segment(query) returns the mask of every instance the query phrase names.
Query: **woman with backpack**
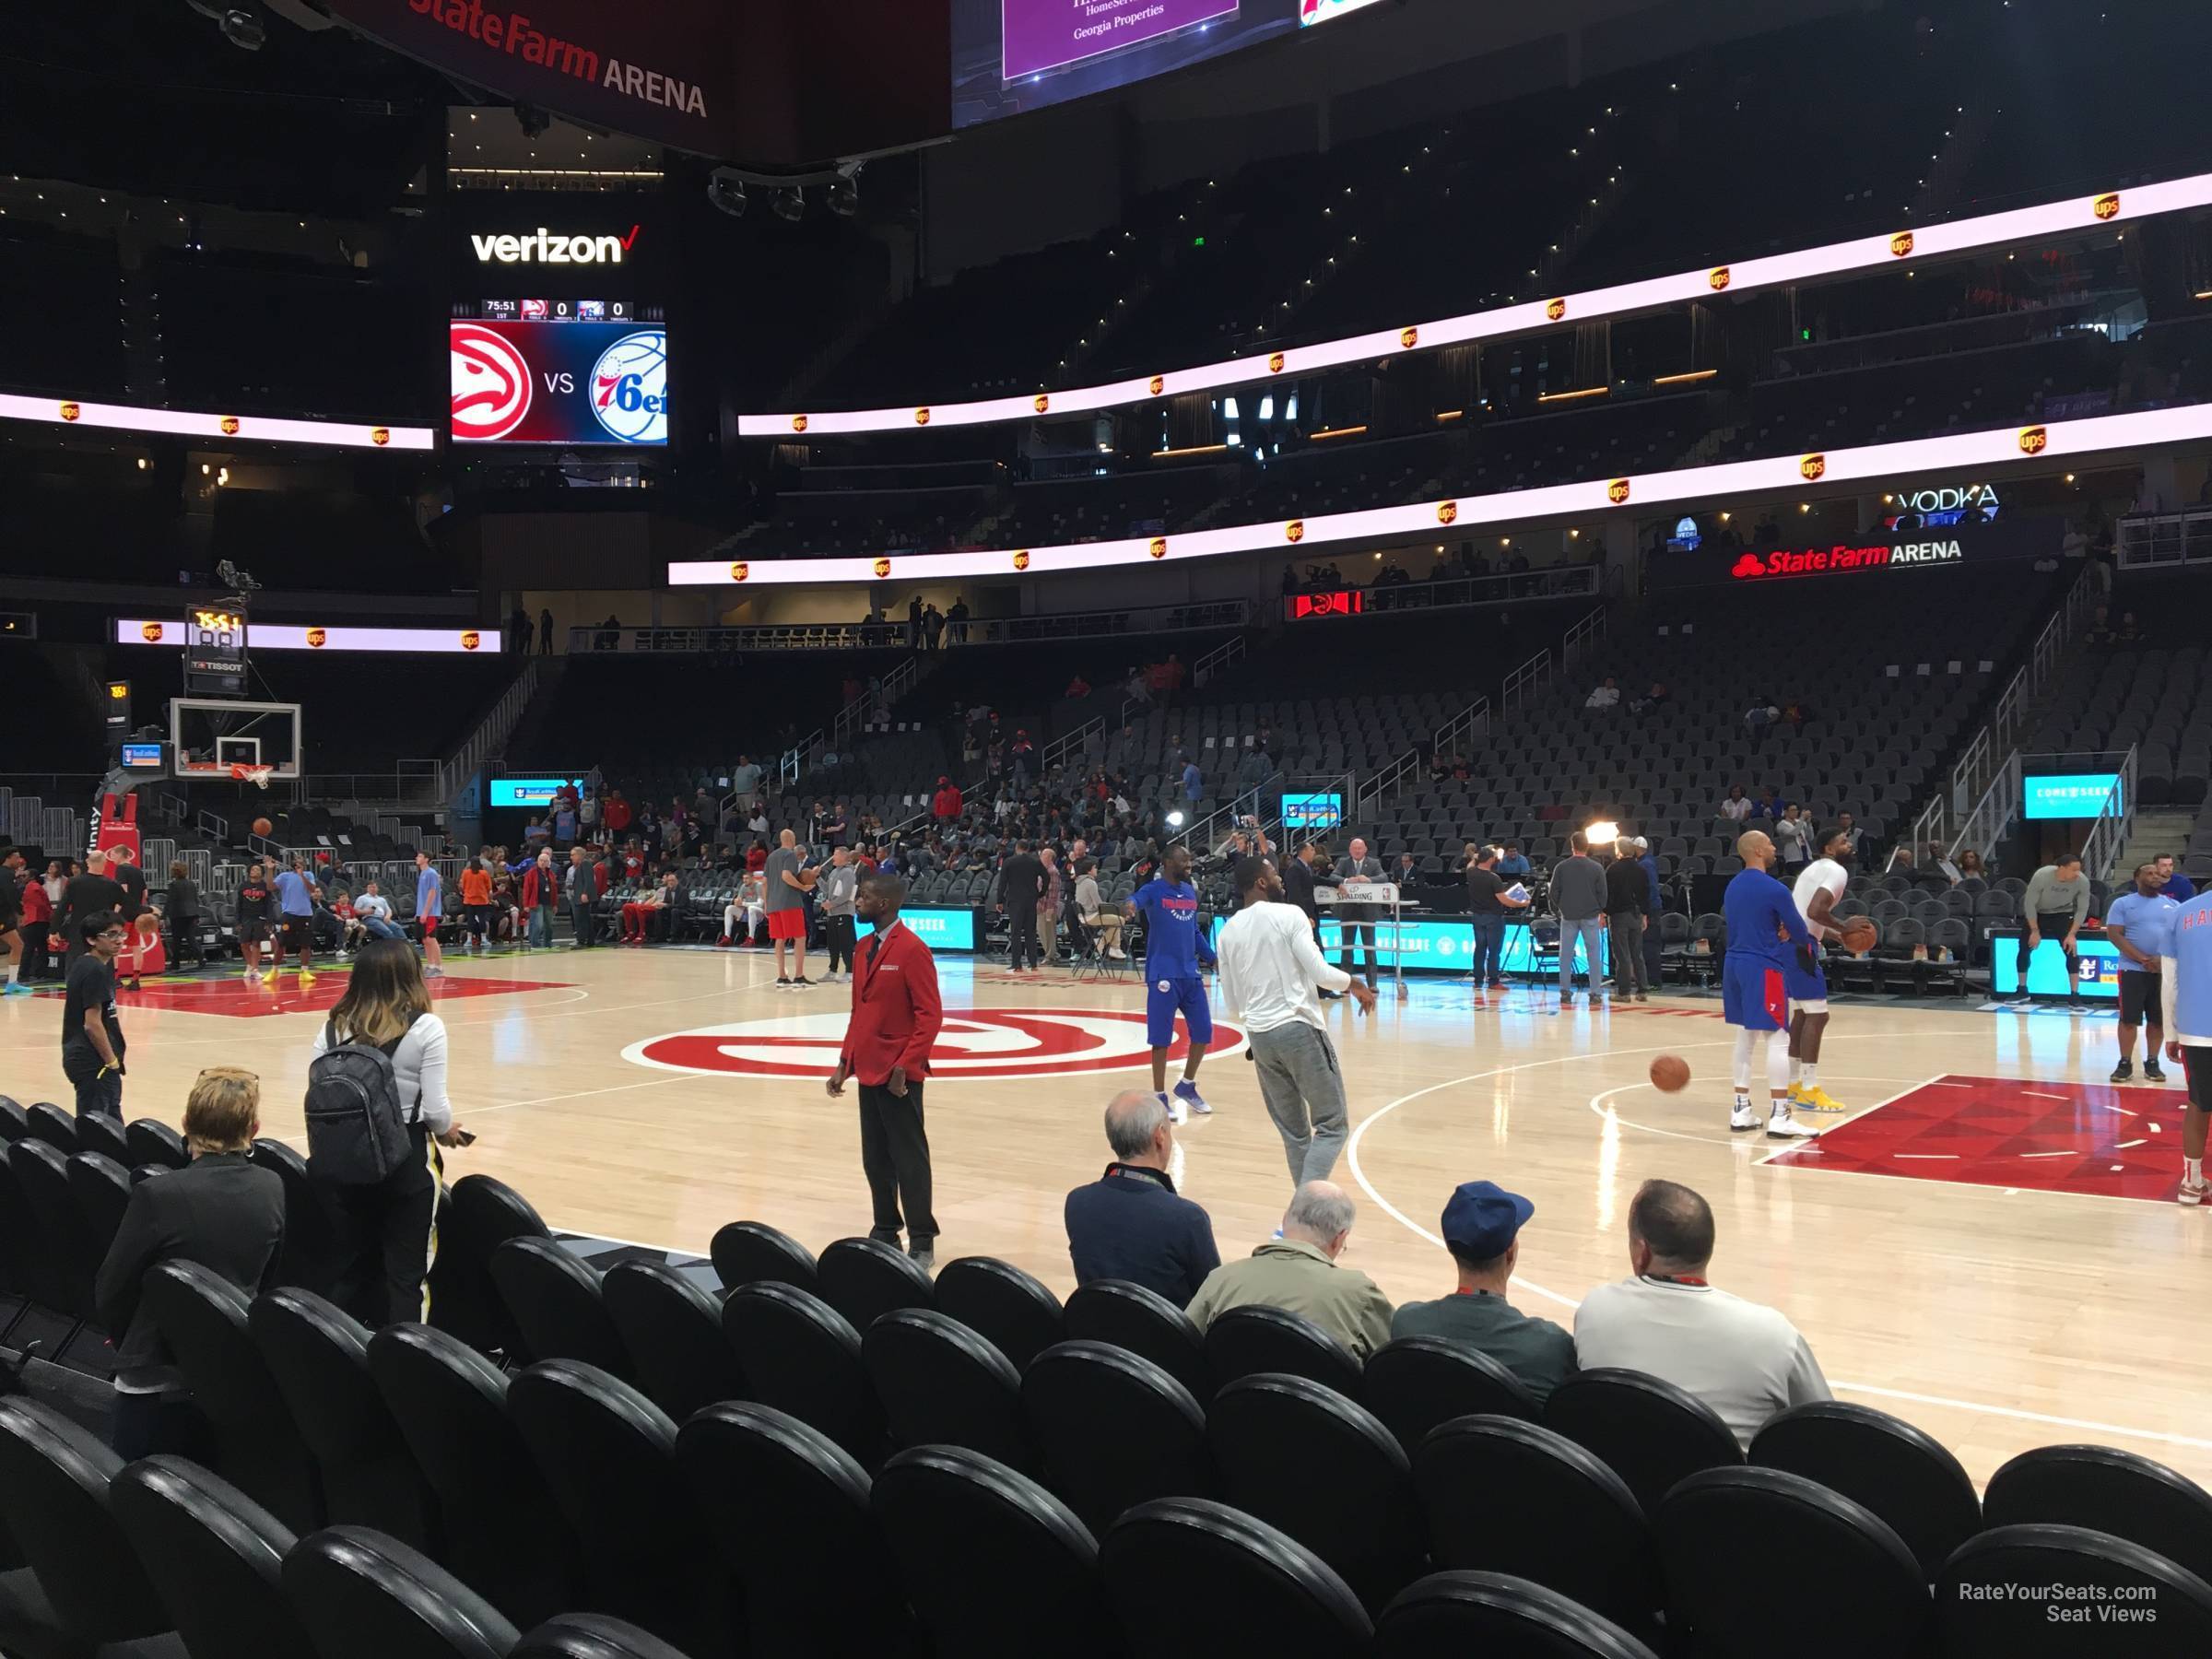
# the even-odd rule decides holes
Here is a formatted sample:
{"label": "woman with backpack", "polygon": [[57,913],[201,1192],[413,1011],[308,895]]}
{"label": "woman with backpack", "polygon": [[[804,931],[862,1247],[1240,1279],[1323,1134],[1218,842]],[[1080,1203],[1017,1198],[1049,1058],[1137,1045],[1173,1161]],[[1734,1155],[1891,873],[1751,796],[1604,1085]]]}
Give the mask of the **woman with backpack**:
{"label": "woman with backpack", "polygon": [[465,1147],[474,1138],[454,1121],[447,1091],[447,1031],[434,1013],[418,959],[404,939],[372,939],[359,953],[346,991],[315,1039],[306,1101],[311,1174],[328,1194],[339,1224],[341,1254],[333,1286],[333,1300],[372,1329],[389,1323],[422,1321],[442,1160],[434,1147]]}

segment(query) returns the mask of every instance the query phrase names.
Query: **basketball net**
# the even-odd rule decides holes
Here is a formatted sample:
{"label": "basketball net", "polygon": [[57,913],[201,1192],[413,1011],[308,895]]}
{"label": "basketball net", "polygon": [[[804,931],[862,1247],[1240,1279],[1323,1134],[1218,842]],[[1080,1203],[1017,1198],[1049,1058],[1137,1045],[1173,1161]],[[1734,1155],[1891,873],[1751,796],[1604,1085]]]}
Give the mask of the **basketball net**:
{"label": "basketball net", "polygon": [[267,790],[274,769],[274,764],[231,763],[229,770],[231,780],[250,783],[264,792]]}

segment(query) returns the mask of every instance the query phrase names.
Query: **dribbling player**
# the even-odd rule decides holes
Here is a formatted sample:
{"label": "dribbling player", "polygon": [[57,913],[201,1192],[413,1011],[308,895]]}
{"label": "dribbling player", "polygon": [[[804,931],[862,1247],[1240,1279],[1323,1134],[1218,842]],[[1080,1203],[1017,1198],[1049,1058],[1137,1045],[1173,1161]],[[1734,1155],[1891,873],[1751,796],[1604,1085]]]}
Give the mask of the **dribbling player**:
{"label": "dribbling player", "polygon": [[[1198,892],[1188,880],[1193,857],[1185,845],[1171,846],[1162,857],[1160,875],[1135,890],[1128,903],[1129,914],[1146,917],[1145,971],[1147,992],[1147,1032],[1155,1089],[1173,1122],[1182,1122],[1186,1112],[1207,1115],[1213,1110],[1196,1088],[1195,1077],[1213,1036],[1211,1012],[1200,966],[1214,967],[1213,951],[1198,931]],[[1174,1040],[1176,1014],[1182,1014],[1188,1043],[1183,1075],[1170,1096],[1166,1080],[1167,1059]]]}
{"label": "dribbling player", "polygon": [[1812,1139],[1818,1132],[1794,1121],[1790,1109],[1787,1045],[1770,1039],[1788,1027],[1788,1001],[1783,974],[1794,955],[1802,954],[1800,966],[1810,971],[1812,940],[1789,888],[1769,873],[1776,855],[1773,842],[1756,830],[1739,837],[1735,849],[1745,866],[1728,884],[1723,903],[1728,939],[1723,979],[1724,1019],[1735,1031],[1734,1066],[1735,1102],[1729,1124],[1733,1133],[1758,1129],[1761,1121],[1752,1103],[1751,1080],[1753,1049],[1764,1041],[1769,1099],[1765,1127],[1771,1139]]}
{"label": "dribbling player", "polygon": [[1847,893],[1848,875],[1845,866],[1853,852],[1848,832],[1832,826],[1823,831],[1817,856],[1794,879],[1793,899],[1812,939],[1809,971],[1799,965],[1798,953],[1793,952],[1784,968],[1784,987],[1790,1007],[1789,1042],[1790,1081],[1788,1099],[1793,1105],[1820,1113],[1841,1112],[1847,1109],[1818,1086],[1818,1063],[1824,1031],[1830,1018],[1822,947],[1828,941],[1841,942],[1841,925],[1831,920],[1834,905]]}

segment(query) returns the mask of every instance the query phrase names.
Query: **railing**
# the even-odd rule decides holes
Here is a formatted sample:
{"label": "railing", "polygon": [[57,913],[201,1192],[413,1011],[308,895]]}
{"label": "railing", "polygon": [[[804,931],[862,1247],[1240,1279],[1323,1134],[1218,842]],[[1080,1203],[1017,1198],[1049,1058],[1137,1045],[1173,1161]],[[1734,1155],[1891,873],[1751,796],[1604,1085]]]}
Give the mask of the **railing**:
{"label": "railing", "polygon": [[1042,771],[1049,776],[1072,757],[1086,753],[1091,739],[1104,735],[1105,724],[1103,717],[1096,717],[1074,730],[1048,742],[1042,754]]}
{"label": "railing", "polygon": [[[1194,688],[1205,687],[1213,677],[1246,655],[1244,637],[1239,635],[1200,655],[1191,666],[1190,682]],[[1242,626],[1249,618],[1250,606],[1238,601],[1234,606],[1205,607],[1210,609],[1233,609],[1238,613],[1234,625]]]}
{"label": "railing", "polygon": [[794,784],[802,774],[808,758],[825,744],[827,734],[818,727],[784,752],[778,759],[777,775],[780,785]]}
{"label": "railing", "polygon": [[[1970,848],[1981,855],[1986,865],[2020,807],[2023,777],[2022,756],[2013,750],[1997,765],[1986,788],[1961,823],[1946,850],[1954,860]],[[1930,843],[1924,841],[1914,849],[1915,857],[1925,857]]]}
{"label": "railing", "polygon": [[888,672],[877,677],[877,683],[845,704],[835,716],[830,730],[830,740],[842,747],[847,737],[866,726],[877,707],[887,712],[913,688],[922,677],[923,658],[918,655],[908,655]]}
{"label": "railing", "polygon": [[1562,639],[1559,659],[1561,672],[1571,672],[1587,653],[1608,635],[1608,612],[1607,607],[1600,606],[1583,617],[1568,629]]}
{"label": "railing", "polygon": [[1363,824],[1371,821],[1383,800],[1409,778],[1417,774],[1421,762],[1421,752],[1416,747],[1396,758],[1359,786],[1354,801],[1353,817]]}
{"label": "railing", "polygon": [[539,681],[539,662],[535,657],[528,660],[480,724],[452,756],[437,767],[436,792],[439,803],[450,802],[507,740],[537,689]]}
{"label": "railing", "polygon": [[[702,626],[633,628],[571,627],[568,649],[571,653],[724,654],[745,652],[822,652],[908,647],[908,621],[900,618],[879,621],[749,626]],[[1253,607],[1246,600],[1204,604],[968,619],[943,631],[941,644],[949,650],[975,644],[1001,644],[1240,628],[1250,624]]]}
{"label": "railing", "polygon": [[1438,729],[1432,736],[1432,753],[1465,757],[1472,755],[1479,738],[1487,737],[1490,726],[1491,712],[1488,697],[1477,699],[1475,703]]}
{"label": "railing", "polygon": [[1505,680],[1501,696],[1502,706],[1507,709],[1519,708],[1528,701],[1552,679],[1554,669],[1553,653],[1545,647],[1508,675]]}
{"label": "railing", "polygon": [[2115,550],[2119,570],[2173,568],[2212,562],[2212,507],[2168,514],[2137,515],[2121,519],[2116,527]]}
{"label": "railing", "polygon": [[2124,851],[2132,835],[2136,811],[2138,747],[2130,746],[2112,789],[2107,794],[2082,847],[2083,867],[2091,879],[2110,882],[2114,865]]}
{"label": "railing", "polygon": [[433,758],[403,758],[394,761],[393,770],[361,773],[312,773],[298,780],[295,788],[296,798],[327,803],[355,802],[366,806],[380,805],[414,807],[441,807],[451,798],[442,794],[443,763]]}

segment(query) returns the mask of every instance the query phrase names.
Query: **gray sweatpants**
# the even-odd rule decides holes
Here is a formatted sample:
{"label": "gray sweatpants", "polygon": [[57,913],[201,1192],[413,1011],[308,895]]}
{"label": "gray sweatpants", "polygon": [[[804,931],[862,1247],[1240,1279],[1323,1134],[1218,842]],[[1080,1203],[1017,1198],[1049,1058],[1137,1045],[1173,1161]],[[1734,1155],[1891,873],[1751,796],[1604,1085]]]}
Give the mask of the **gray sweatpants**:
{"label": "gray sweatpants", "polygon": [[1340,1068],[1328,1035],[1300,1019],[1270,1030],[1252,1032],[1249,1039],[1264,1101],[1281,1136],[1294,1185],[1327,1178],[1333,1171],[1347,1135],[1347,1114]]}

